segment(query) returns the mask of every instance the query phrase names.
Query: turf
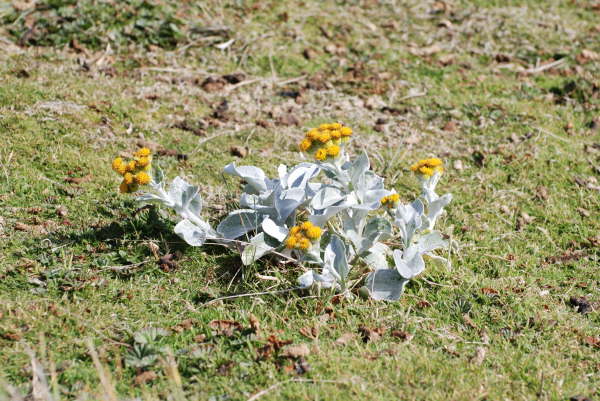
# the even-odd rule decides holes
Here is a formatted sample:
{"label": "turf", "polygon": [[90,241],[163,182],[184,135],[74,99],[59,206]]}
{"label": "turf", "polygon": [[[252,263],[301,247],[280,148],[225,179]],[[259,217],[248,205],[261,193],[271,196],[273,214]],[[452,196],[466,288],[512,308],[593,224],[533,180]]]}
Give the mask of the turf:
{"label": "turf", "polygon": [[[600,398],[599,234],[600,230],[600,6],[592,1],[298,1],[116,2],[45,0],[0,6],[0,140],[0,388],[0,399],[30,395],[35,399],[203,399],[210,400],[485,399],[542,400]],[[175,222],[162,210],[141,208],[128,196],[117,194],[118,180],[109,161],[147,144],[160,153],[156,160],[171,178],[179,174],[201,187],[209,219],[216,223],[239,197],[240,183],[221,174],[221,167],[230,162],[258,165],[275,175],[277,165],[301,160],[295,146],[307,128],[322,122],[339,120],[354,128],[353,153],[365,149],[371,156],[373,167],[406,201],[418,191],[418,183],[407,168],[420,157],[441,156],[447,166],[439,192],[452,192],[455,198],[438,226],[452,239],[452,269],[431,265],[422,277],[411,282],[398,303],[287,293],[210,301],[224,296],[292,288],[302,268],[268,260],[243,269],[236,254],[216,247],[189,248],[171,232]],[[307,346],[302,357],[286,357],[286,343]],[[248,147],[245,158],[232,155],[231,146]],[[155,336],[148,328],[165,329]]]}

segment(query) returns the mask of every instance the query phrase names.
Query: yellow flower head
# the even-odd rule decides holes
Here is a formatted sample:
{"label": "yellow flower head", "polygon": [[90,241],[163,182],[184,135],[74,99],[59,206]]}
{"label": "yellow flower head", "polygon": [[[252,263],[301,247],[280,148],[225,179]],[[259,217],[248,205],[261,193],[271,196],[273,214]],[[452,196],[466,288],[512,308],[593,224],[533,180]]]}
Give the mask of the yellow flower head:
{"label": "yellow flower head", "polygon": [[128,185],[129,185],[133,184],[134,180],[134,175],[128,172],[124,174],[123,182]]}
{"label": "yellow flower head", "polygon": [[310,139],[306,138],[300,142],[299,147],[301,151],[306,151],[312,146],[312,142]]}
{"label": "yellow flower head", "polygon": [[317,239],[321,237],[322,231],[320,227],[317,226],[313,226],[306,230],[306,235],[309,239],[313,240]]}
{"label": "yellow flower head", "polygon": [[305,221],[307,222],[303,222],[300,226],[301,230],[306,231],[313,227],[313,224],[309,221]]}
{"label": "yellow flower head", "polygon": [[150,183],[151,179],[149,175],[145,172],[141,171],[143,172],[138,172],[135,176],[135,182],[139,184],[140,185],[145,185]]}
{"label": "yellow flower head", "polygon": [[298,226],[293,226],[290,230],[290,235],[294,235],[298,234],[301,230],[302,229]]}
{"label": "yellow flower head", "polygon": [[430,177],[436,172],[443,173],[444,169],[442,160],[438,158],[431,158],[429,159],[423,159],[414,164],[410,167],[411,171],[420,173],[425,176]]}
{"label": "yellow flower head", "polygon": [[135,160],[131,160],[133,161],[129,161],[126,166],[126,171],[128,172],[132,172],[136,170],[137,166],[137,164]]}
{"label": "yellow flower head", "polygon": [[392,194],[382,198],[380,201],[382,205],[386,207],[391,208],[395,207],[398,203],[400,198],[398,194]]}
{"label": "yellow flower head", "polygon": [[308,131],[306,135],[306,138],[312,141],[317,140],[320,134],[319,130],[317,129],[312,129]]}
{"label": "yellow flower head", "polygon": [[332,136],[331,137],[330,131],[326,130],[326,131],[321,132],[318,138],[318,140],[322,143],[326,143],[331,140]]}
{"label": "yellow flower head", "polygon": [[[344,126],[340,123],[326,123],[320,125],[316,128],[312,128],[306,132],[304,139],[298,144],[301,151],[313,153],[314,158],[319,161],[325,161],[328,157],[335,158],[341,153],[341,148],[349,139],[352,134],[352,128]],[[322,144],[320,148],[316,147],[317,144]]]}
{"label": "yellow flower head", "polygon": [[326,159],[327,157],[327,152],[325,148],[320,148],[316,151],[315,155],[315,159],[322,161]]}
{"label": "yellow flower head", "polygon": [[307,238],[303,238],[298,242],[297,247],[300,249],[304,250],[308,250],[311,246],[312,245],[311,241]]}
{"label": "yellow flower head", "polygon": [[127,169],[127,165],[123,162],[122,158],[118,157],[112,162],[112,167],[114,171],[121,175],[124,175]]}
{"label": "yellow flower head", "polygon": [[285,244],[286,248],[291,249],[295,248],[296,245],[298,241],[294,236],[291,236],[286,239]]}
{"label": "yellow flower head", "polygon": [[340,147],[337,145],[332,145],[326,148],[327,154],[327,156],[334,157],[338,156],[340,152]]}
{"label": "yellow flower head", "polygon": [[150,156],[151,152],[148,148],[145,147],[140,149],[134,154],[134,156],[139,158],[144,157],[146,157]]}
{"label": "yellow flower head", "polygon": [[145,156],[144,157],[140,157],[136,162],[137,166],[144,168],[150,165],[151,162],[149,158]]}

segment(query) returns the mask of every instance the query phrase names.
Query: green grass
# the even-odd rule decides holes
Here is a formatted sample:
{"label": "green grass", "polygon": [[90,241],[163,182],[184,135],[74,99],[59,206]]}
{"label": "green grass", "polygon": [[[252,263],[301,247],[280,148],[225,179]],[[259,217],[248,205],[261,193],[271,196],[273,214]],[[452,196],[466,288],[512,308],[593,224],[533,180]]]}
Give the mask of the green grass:
{"label": "green grass", "polygon": [[[0,40],[9,49],[0,56],[0,386],[28,393],[32,390],[31,348],[46,373],[50,389],[62,399],[108,399],[86,342],[90,338],[120,398],[245,400],[266,389],[260,400],[474,399],[565,400],[575,396],[600,398],[598,264],[600,130],[591,123],[600,113],[600,63],[581,59],[582,50],[600,53],[598,13],[589,2],[501,1],[448,2],[450,9],[436,11],[433,2],[235,2],[151,2],[153,28],[177,17],[180,35],[163,42],[148,33],[107,35],[117,26],[142,16],[137,7],[117,21],[109,2],[98,9],[93,1],[78,2],[77,10],[94,28],[55,24],[52,36],[31,36],[23,48],[8,44],[21,36],[26,18],[57,17],[59,2],[42,2],[50,8],[31,10],[0,9]],[[217,222],[239,195],[239,182],[222,176],[219,169],[230,161],[259,165],[274,175],[278,164],[300,161],[295,145],[308,126],[339,119],[355,129],[352,151],[368,150],[376,171],[407,200],[419,189],[407,166],[430,154],[444,158],[447,170],[440,188],[455,195],[439,227],[454,240],[451,271],[431,264],[422,278],[410,282],[400,303],[358,300],[339,302],[327,294],[315,298],[296,293],[239,298],[206,305],[215,297],[289,288],[301,272],[301,267],[265,262],[242,269],[238,257],[222,248],[189,248],[172,233],[174,222],[160,210],[141,210],[129,197],[117,194],[118,178],[109,167],[113,157],[147,143],[188,157],[159,156],[157,160],[171,178],[178,174],[201,186],[210,221]],[[181,389],[166,357],[138,370],[125,362],[135,345],[134,334],[149,326],[170,331],[150,346],[171,352],[182,382]],[[310,347],[303,364],[275,353],[259,359],[271,336]],[[246,84],[208,92],[201,87],[206,77],[243,71]],[[244,326],[229,336],[218,334],[209,324],[212,320],[233,320]],[[162,270],[151,249],[161,255],[178,252],[177,268]],[[378,341],[362,342],[360,326],[386,329]],[[586,297],[593,309],[584,315],[570,304],[570,297]],[[228,153],[232,145],[249,146],[250,155],[241,161]],[[566,61],[555,69],[525,72],[560,56]],[[225,118],[213,117],[213,110],[225,99],[229,106]],[[200,136],[178,127],[183,120],[200,128]],[[143,385],[134,381],[145,370],[157,376]],[[429,56],[418,52],[436,43],[441,50]],[[289,113],[299,120],[300,126],[282,124]],[[355,334],[344,346],[335,343],[344,333]],[[377,119],[386,119],[384,133],[374,130]],[[213,46],[235,38],[225,51]],[[141,263],[117,273],[111,267]],[[254,317],[261,323],[258,332],[249,328]],[[68,47],[74,37],[86,50]],[[281,94],[300,90],[297,101]],[[200,29],[226,26],[226,33]],[[309,59],[302,55],[305,48],[315,51]]]}

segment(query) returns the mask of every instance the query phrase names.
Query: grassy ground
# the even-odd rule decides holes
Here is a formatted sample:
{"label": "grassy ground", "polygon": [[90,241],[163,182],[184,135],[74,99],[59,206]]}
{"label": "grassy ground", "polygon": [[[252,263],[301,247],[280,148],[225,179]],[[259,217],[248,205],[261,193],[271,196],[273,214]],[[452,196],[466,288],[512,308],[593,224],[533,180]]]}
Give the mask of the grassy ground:
{"label": "grassy ground", "polygon": [[[593,1],[300,1],[118,2],[41,0],[0,6],[0,209],[0,387],[39,399],[126,399],[138,396],[147,399],[263,400],[471,399],[555,400],[600,398],[599,248],[600,244],[600,5]],[[156,210],[139,210],[130,198],[117,194],[118,178],[110,169],[110,159],[148,144],[161,154],[157,161],[171,176],[182,175],[202,187],[211,218],[217,221],[238,193],[237,181],[223,178],[219,169],[230,161],[260,165],[273,174],[277,165],[300,159],[295,147],[306,127],[337,119],[355,128],[354,150],[366,149],[373,157],[374,169],[407,199],[419,188],[406,167],[419,158],[432,155],[443,157],[448,168],[440,188],[456,196],[440,225],[456,242],[452,269],[432,268],[410,284],[400,302],[392,304],[361,300],[338,302],[328,296],[304,298],[297,294],[243,298],[205,304],[218,296],[289,288],[302,269],[265,262],[243,270],[237,257],[220,249],[187,247],[172,234],[173,221]],[[285,343],[303,347],[301,357],[286,357]],[[230,153],[231,145],[249,148],[244,161]],[[174,253],[175,265],[159,263],[158,257]]]}

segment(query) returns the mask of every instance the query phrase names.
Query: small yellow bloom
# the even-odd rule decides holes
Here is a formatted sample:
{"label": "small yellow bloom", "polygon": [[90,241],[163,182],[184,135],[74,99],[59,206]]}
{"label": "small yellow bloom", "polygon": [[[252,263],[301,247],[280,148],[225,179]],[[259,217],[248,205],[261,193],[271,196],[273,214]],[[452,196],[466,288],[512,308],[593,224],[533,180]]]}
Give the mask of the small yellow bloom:
{"label": "small yellow bloom", "polygon": [[352,135],[353,130],[349,127],[343,126],[340,130],[342,136],[347,137]]}
{"label": "small yellow bloom", "polygon": [[305,134],[306,138],[312,141],[317,140],[320,133],[318,129],[311,129]]}
{"label": "small yellow bloom", "polygon": [[290,235],[294,235],[299,233],[301,229],[299,226],[293,226],[290,230]]}
{"label": "small yellow bloom", "polygon": [[400,199],[399,194],[392,194],[382,198],[380,201],[382,205],[388,207],[388,208],[392,208],[396,206]]}
{"label": "small yellow bloom", "polygon": [[136,163],[138,167],[144,168],[150,165],[151,162],[149,158],[147,157],[140,157],[137,161]]}
{"label": "small yellow bloom", "polygon": [[136,158],[137,157],[148,157],[151,153],[150,149],[149,149],[145,147],[140,149],[135,153]]}
{"label": "small yellow bloom", "polygon": [[306,234],[308,238],[313,240],[317,239],[321,236],[322,232],[321,228],[317,226],[313,226],[306,230]]}
{"label": "small yellow bloom", "polygon": [[295,248],[296,244],[297,244],[297,240],[295,237],[291,236],[292,237],[287,238],[285,242],[285,244],[286,248],[291,249]]}
{"label": "small yellow bloom", "polygon": [[128,172],[126,173],[125,173],[123,181],[125,184],[129,185],[133,184],[134,180],[134,175]]}
{"label": "small yellow bloom", "polygon": [[319,125],[318,129],[321,130],[325,130],[329,129],[329,124],[322,124],[320,125]]}
{"label": "small yellow bloom", "polygon": [[442,165],[444,163],[438,158],[432,158],[428,159],[423,159],[414,164],[410,167],[411,171],[420,173],[421,174],[430,177],[436,172],[443,173],[444,169]]}
{"label": "small yellow bloom", "polygon": [[117,171],[117,173],[119,168],[123,163],[123,161],[121,157],[118,157],[113,160],[112,165],[113,170]]}
{"label": "small yellow bloom", "polygon": [[137,169],[137,165],[136,161],[132,160],[133,161],[128,162],[126,167],[126,171],[131,172],[135,171],[136,167]]}
{"label": "small yellow bloom", "polygon": [[303,231],[307,231],[308,230],[314,226],[310,221],[306,221],[301,224],[300,227]]}
{"label": "small yellow bloom", "polygon": [[315,155],[315,159],[322,161],[326,159],[327,157],[327,152],[325,148],[320,148],[316,151]]}
{"label": "small yellow bloom", "polygon": [[342,125],[339,123],[333,123],[329,125],[332,130],[338,130],[342,128]]}
{"label": "small yellow bloom", "polygon": [[312,143],[310,139],[306,138],[300,142],[299,147],[302,151],[307,151],[312,145]]}
{"label": "small yellow bloom", "polygon": [[135,176],[135,180],[138,184],[143,185],[149,184],[151,180],[150,176],[145,172],[138,172]]}
{"label": "small yellow bloom", "polygon": [[318,138],[318,140],[322,143],[326,143],[331,140],[332,137],[329,130],[321,132],[321,133]]}
{"label": "small yellow bloom", "polygon": [[339,155],[340,151],[340,147],[337,145],[332,145],[328,147],[327,146],[326,151],[328,156],[335,157]]}
{"label": "small yellow bloom", "polygon": [[312,243],[311,242],[308,238],[303,238],[298,242],[297,247],[303,250],[307,250],[311,247]]}
{"label": "small yellow bloom", "polygon": [[331,134],[331,138],[335,139],[339,139],[343,136],[342,135],[340,130],[332,130],[330,136]]}

